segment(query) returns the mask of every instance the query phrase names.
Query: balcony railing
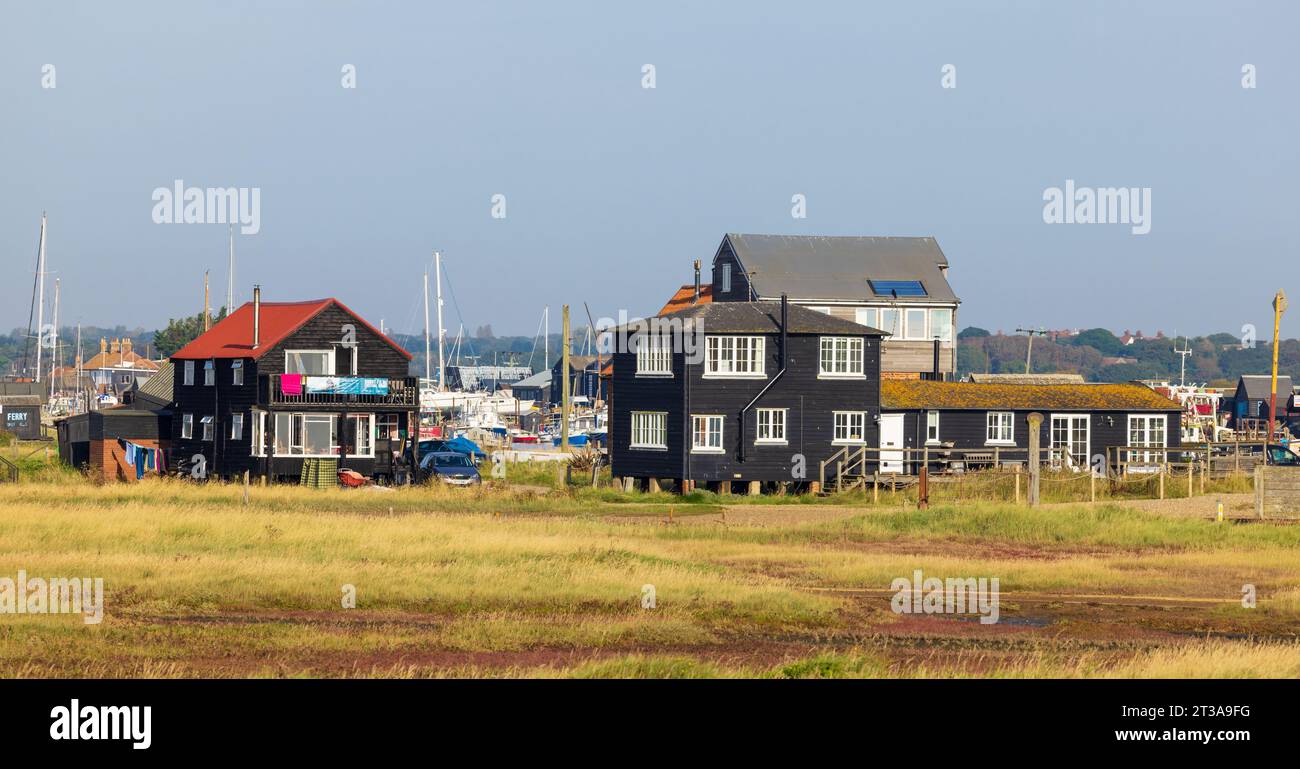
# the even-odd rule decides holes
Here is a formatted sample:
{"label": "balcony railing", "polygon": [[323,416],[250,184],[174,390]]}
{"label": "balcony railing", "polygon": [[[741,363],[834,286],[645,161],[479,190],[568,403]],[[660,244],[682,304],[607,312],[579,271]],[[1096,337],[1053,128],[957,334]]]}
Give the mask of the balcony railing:
{"label": "balcony railing", "polygon": [[[419,389],[417,379],[412,377],[400,378],[386,378],[387,393],[310,392],[304,380],[301,392],[292,394],[283,392],[281,376],[277,375],[262,375],[259,387],[259,400],[270,405],[319,406],[323,407],[357,405],[374,406],[385,406],[397,408],[419,408]],[[337,377],[348,380],[359,379],[364,377]],[[377,378],[365,377],[372,380]]]}

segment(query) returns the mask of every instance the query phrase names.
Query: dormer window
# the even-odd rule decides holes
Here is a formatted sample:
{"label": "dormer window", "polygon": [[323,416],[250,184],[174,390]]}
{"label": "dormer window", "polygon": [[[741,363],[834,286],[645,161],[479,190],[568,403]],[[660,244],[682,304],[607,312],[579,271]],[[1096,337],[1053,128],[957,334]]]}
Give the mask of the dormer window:
{"label": "dormer window", "polygon": [[335,371],[334,362],[334,350],[286,350],[285,373],[320,376],[325,375],[333,375]]}

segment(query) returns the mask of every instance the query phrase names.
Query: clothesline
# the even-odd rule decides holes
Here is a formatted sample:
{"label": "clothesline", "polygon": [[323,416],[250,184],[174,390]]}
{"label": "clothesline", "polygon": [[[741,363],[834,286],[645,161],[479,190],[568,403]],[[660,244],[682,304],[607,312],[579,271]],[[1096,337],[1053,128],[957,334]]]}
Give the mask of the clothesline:
{"label": "clothesline", "polygon": [[119,438],[118,443],[123,450],[126,464],[135,469],[137,480],[142,479],[146,471],[154,471],[164,475],[166,471],[166,459],[164,450],[160,448],[156,449],[142,446]]}

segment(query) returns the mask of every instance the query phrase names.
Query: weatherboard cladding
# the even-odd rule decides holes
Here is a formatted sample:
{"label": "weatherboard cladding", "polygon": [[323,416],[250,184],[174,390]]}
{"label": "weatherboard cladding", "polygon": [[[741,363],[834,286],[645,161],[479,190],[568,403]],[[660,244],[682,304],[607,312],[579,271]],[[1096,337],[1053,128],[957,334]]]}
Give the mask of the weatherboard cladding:
{"label": "weatherboard cladding", "polygon": [[[635,351],[614,352],[610,448],[614,476],[671,479],[687,478],[698,482],[813,481],[818,479],[819,463],[842,448],[833,444],[834,411],[865,412],[865,438],[874,446],[878,441],[876,417],[879,412],[879,331],[791,305],[789,311],[788,358],[786,372],[745,414],[742,434],[740,411],[774,379],[781,366],[778,302],[744,306],[711,304],[681,311],[703,314],[705,333],[764,335],[764,378],[705,378],[703,363],[687,364],[684,352],[672,354],[672,377],[638,375]],[[864,378],[819,379],[820,335],[864,336]],[[632,411],[666,412],[666,449],[634,449],[630,447]],[[690,443],[690,415],[719,415],[724,418],[723,453],[692,453]],[[755,444],[759,408],[786,408],[786,444]],[[802,456],[803,477],[794,475]],[[745,460],[740,462],[739,444],[743,439]]]}
{"label": "weatherboard cladding", "polygon": [[[929,302],[955,304],[960,301],[951,288],[942,270],[948,266],[947,259],[933,237],[868,237],[756,235],[731,233],[725,237],[715,257],[713,275],[714,301],[745,301],[751,298],[771,298],[784,293],[796,301],[833,301],[870,302],[892,299],[891,294],[877,294],[868,281],[920,281],[925,289],[925,297],[907,297],[909,303]],[[732,262],[731,292],[721,292],[723,263]]]}
{"label": "weatherboard cladding", "polygon": [[[693,320],[703,333],[728,333],[779,334],[782,304],[778,301],[759,301],[698,304],[672,313],[668,319],[673,322]],[[787,308],[788,334],[821,334],[828,335],[883,336],[883,331],[790,303]],[[649,321],[637,321],[621,328],[630,331],[651,328],[655,325]]]}
{"label": "weatherboard cladding", "polygon": [[[1245,396],[1250,400],[1270,400],[1272,392],[1272,375],[1242,375],[1240,379],[1240,386],[1244,388]],[[1277,391],[1279,395],[1278,400],[1282,402],[1289,397],[1292,391],[1292,382],[1290,377],[1286,375],[1279,375],[1277,379]]]}

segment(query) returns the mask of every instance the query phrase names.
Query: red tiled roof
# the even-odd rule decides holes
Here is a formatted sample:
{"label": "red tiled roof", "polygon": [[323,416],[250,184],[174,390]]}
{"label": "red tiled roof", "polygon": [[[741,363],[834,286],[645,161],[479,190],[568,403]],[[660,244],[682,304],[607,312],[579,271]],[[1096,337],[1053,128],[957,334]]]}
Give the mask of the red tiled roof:
{"label": "red tiled roof", "polygon": [[259,333],[261,342],[256,350],[252,349],[253,323],[253,304],[249,301],[170,357],[175,359],[244,358],[257,359],[331,305],[337,306],[380,337],[410,360],[412,355],[335,298],[297,302],[262,302]]}
{"label": "red tiled roof", "polygon": [[[695,305],[694,296],[694,284],[689,284],[681,287],[657,314],[661,316],[687,308]],[[701,284],[699,304],[711,303],[712,288],[711,284]]]}

